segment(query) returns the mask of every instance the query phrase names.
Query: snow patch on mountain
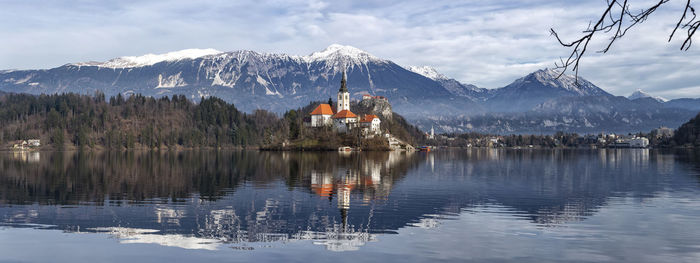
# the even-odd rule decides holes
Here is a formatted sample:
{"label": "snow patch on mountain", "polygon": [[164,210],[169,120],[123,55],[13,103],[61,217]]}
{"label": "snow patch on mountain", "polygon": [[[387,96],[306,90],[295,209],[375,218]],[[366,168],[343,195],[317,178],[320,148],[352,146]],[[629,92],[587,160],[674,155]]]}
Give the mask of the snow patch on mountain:
{"label": "snow patch on mountain", "polygon": [[33,76],[33,74],[29,74],[25,76],[25,78],[20,79],[15,82],[15,84],[22,84],[28,82]]}
{"label": "snow patch on mountain", "polygon": [[164,76],[161,74],[158,75],[158,86],[155,88],[170,88],[186,86],[187,84],[181,76],[181,73],[178,73],[178,74],[170,76]]}
{"label": "snow patch on mountain", "polygon": [[568,75],[561,75],[561,73],[556,71],[552,69],[548,69],[539,70],[533,73],[534,77],[540,82],[547,85],[572,91],[584,96],[584,91],[580,90],[576,83],[576,78]]}
{"label": "snow patch on mountain", "polygon": [[370,63],[382,64],[388,62],[355,47],[336,44],[333,44],[322,51],[316,52],[304,57],[295,57],[302,60],[307,63],[311,64],[322,63],[325,67],[321,70],[330,73],[337,73],[343,70],[350,70],[356,67],[363,68],[367,68]]}
{"label": "snow patch on mountain", "polygon": [[217,85],[232,88],[235,86],[235,81],[236,83],[237,79],[233,73],[228,73],[224,75],[224,78],[229,79],[227,80],[222,79],[221,72],[217,72],[216,74],[215,72],[214,78],[211,85],[213,86]]}
{"label": "snow patch on mountain", "polygon": [[337,44],[333,44],[328,47],[322,51],[312,53],[312,54],[303,58],[308,61],[329,60],[341,58],[348,58],[354,60],[360,61],[365,63],[371,60],[380,60],[380,59],[360,49],[350,46],[343,45]]}
{"label": "snow patch on mountain", "polygon": [[641,90],[642,89],[637,89],[636,91],[629,96],[628,95],[628,99],[633,100],[643,98],[651,98],[660,102],[663,103],[668,101],[668,99],[662,97],[656,96],[654,96],[648,93]]}
{"label": "snow patch on mountain", "polygon": [[[284,54],[260,53],[253,51],[243,50],[228,52],[222,52],[215,49],[189,49],[160,54],[148,54],[141,56],[126,56],[113,59],[106,62],[84,62],[69,64],[75,66],[93,66],[116,69],[123,68],[135,68],[154,65],[161,62],[168,62],[206,57],[210,58],[205,64],[209,65],[209,71],[216,67],[216,72],[221,72],[228,62],[235,60],[242,64],[253,63],[264,67],[268,64],[291,62],[314,64],[319,62],[326,67],[321,71],[328,73],[335,73],[345,70],[350,70],[356,67],[365,68],[370,62],[379,63],[386,63],[387,61],[374,56],[365,51],[351,46],[332,44],[322,51],[315,52],[306,56],[292,56]],[[232,87],[236,77],[228,78],[222,75],[210,74],[209,79],[213,81],[212,85],[218,85]]]}
{"label": "snow patch on mountain", "polygon": [[408,66],[407,70],[408,69],[413,72],[433,80],[441,80],[448,79],[446,76],[438,72],[435,68],[428,66]]}
{"label": "snow patch on mountain", "polygon": [[185,59],[193,59],[206,56],[224,53],[214,49],[186,49],[184,50],[176,51],[163,54],[148,54],[140,56],[126,56],[113,59],[103,63],[97,62],[86,62],[73,64],[77,66],[95,66],[111,68],[128,68],[148,66],[167,61],[175,61]]}

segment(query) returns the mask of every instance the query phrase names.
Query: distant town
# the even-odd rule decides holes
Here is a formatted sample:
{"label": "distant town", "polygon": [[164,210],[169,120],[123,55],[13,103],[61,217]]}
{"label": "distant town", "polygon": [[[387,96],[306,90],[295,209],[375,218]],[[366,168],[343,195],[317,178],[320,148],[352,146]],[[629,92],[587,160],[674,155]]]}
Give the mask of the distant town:
{"label": "distant town", "polygon": [[558,147],[581,148],[637,148],[664,147],[669,144],[673,137],[673,129],[665,127],[661,127],[647,134],[610,134],[602,133],[595,135],[580,135],[573,133],[564,133],[560,132],[552,135],[489,135],[473,133],[463,134],[441,134],[432,136],[426,133],[427,144],[439,146],[462,147],[489,147],[493,148],[504,147],[527,148],[553,148]]}

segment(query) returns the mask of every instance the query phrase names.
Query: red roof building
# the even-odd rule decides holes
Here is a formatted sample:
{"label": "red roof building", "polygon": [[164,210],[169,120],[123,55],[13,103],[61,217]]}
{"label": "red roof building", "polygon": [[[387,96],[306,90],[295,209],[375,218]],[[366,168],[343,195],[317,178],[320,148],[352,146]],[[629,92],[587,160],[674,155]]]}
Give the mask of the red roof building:
{"label": "red roof building", "polygon": [[360,126],[362,127],[364,136],[365,135],[376,134],[380,134],[381,132],[381,120],[375,115],[367,114],[362,117],[359,122],[360,122]]}
{"label": "red roof building", "polygon": [[332,117],[334,113],[331,106],[328,104],[320,104],[311,112],[311,116],[310,120],[306,125],[313,127],[317,127],[330,126],[332,125],[332,121],[331,117]]}
{"label": "red roof building", "polygon": [[333,115],[334,113],[331,106],[328,104],[321,104],[315,108],[311,113],[311,115]]}
{"label": "red roof building", "polygon": [[379,118],[376,115],[368,114],[366,115],[365,115],[360,119],[360,123],[371,123],[375,118]]}
{"label": "red roof building", "polygon": [[339,112],[332,116],[333,119],[344,119],[353,118],[357,118],[357,115],[352,112],[348,110],[343,110]]}

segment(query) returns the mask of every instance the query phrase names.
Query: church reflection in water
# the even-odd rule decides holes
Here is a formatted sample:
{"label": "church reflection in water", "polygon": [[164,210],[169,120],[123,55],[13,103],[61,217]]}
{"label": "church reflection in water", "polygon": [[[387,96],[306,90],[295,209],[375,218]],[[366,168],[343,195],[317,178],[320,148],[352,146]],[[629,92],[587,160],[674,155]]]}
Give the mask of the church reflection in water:
{"label": "church reflection in water", "polygon": [[341,220],[340,225],[335,225],[323,232],[305,232],[297,238],[302,239],[310,239],[317,240],[315,244],[325,245],[327,249],[335,251],[355,250],[365,243],[374,239],[374,235],[369,227],[373,212],[373,205],[366,212],[367,226],[351,226],[348,217],[352,203],[351,195],[354,191],[361,196],[361,204],[369,204],[378,199],[384,200],[388,199],[393,182],[392,176],[382,176],[382,172],[392,168],[392,166],[398,163],[400,158],[404,158],[412,153],[403,153],[391,152],[386,155],[386,159],[358,159],[358,163],[337,169],[327,170],[312,170],[310,174],[311,190],[319,197],[326,198],[331,202],[335,197]]}
{"label": "church reflection in water", "polygon": [[654,198],[661,191],[691,187],[698,184],[698,177],[687,171],[700,171],[700,153],[670,153],[646,150],[486,150],[440,151],[429,153],[376,152],[354,153],[308,153],[243,151],[158,153],[38,153],[26,156],[10,154],[0,155],[0,222],[4,226],[56,229],[72,232],[100,232],[117,237],[123,243],[145,243],[193,249],[244,248],[258,242],[289,242],[307,240],[333,251],[356,250],[377,239],[377,235],[395,233],[400,229],[410,226],[431,228],[439,225],[438,219],[457,215],[465,211],[483,211],[486,206],[510,211],[513,216],[544,227],[583,220],[598,211],[612,197]]}

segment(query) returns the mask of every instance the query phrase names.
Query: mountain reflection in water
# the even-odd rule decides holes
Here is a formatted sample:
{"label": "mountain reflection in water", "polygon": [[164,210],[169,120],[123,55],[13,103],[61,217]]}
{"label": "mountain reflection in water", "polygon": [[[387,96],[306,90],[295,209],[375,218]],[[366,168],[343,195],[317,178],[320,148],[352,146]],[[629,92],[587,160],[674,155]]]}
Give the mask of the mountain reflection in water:
{"label": "mountain reflection in water", "polygon": [[634,198],[642,202],[664,193],[682,191],[697,192],[700,185],[700,154],[692,152],[667,152],[648,150],[512,150],[477,149],[426,153],[373,152],[355,153],[317,153],[230,151],[191,151],[172,153],[65,153],[33,152],[25,154],[0,153],[0,224],[7,226],[58,229],[70,232],[103,232],[118,238],[124,243],[146,243],[185,248],[215,250],[226,244],[307,240],[335,251],[356,250],[377,239],[377,235],[394,233],[408,226],[431,228],[462,213],[481,213],[489,207],[496,207],[515,218],[525,220],[539,227],[548,227],[584,220],[606,205],[614,197]]}

